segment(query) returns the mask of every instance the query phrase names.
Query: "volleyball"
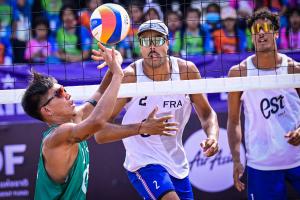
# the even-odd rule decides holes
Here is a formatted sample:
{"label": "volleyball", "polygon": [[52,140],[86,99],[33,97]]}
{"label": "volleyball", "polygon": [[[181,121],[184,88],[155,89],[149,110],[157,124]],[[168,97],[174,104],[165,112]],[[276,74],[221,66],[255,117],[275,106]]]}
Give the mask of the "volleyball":
{"label": "volleyball", "polygon": [[106,3],[96,8],[93,12],[90,19],[90,25],[92,34],[96,40],[104,44],[112,45],[117,43],[124,39],[127,35],[129,31],[130,27],[130,19],[128,14],[125,9],[121,6],[117,4],[110,3]]}

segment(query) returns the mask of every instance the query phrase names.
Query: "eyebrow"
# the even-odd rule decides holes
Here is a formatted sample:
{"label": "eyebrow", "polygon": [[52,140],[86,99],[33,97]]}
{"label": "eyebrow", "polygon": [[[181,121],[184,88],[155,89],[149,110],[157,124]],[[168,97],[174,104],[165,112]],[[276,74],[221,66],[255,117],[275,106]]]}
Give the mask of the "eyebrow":
{"label": "eyebrow", "polygon": [[143,36],[139,38],[147,38],[160,37],[165,37],[161,35],[151,35],[149,36]]}

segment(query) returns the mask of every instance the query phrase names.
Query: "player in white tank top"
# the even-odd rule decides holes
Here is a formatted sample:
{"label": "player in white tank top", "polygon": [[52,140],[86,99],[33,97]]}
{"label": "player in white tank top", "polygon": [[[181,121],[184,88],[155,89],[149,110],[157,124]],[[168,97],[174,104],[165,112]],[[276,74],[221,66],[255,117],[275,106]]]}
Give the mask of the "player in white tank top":
{"label": "player in white tank top", "polygon": [[[292,88],[288,89],[252,90],[240,92],[233,92],[229,93],[228,102],[228,137],[234,164],[234,180],[235,186],[240,192],[246,187],[239,179],[243,173],[244,169],[240,161],[240,146],[242,136],[240,118],[241,104],[244,108],[245,122],[245,128],[244,132],[246,149],[248,180],[248,199],[280,199],[285,198],[285,180],[290,178],[286,174],[292,174],[300,183],[300,101],[299,97],[300,93],[299,89]],[[252,36],[256,51],[255,55],[249,57],[241,63],[231,68],[229,73],[229,77],[285,74],[292,73],[300,73],[300,65],[285,55],[277,52],[276,41],[278,34],[279,24],[276,16],[265,10],[258,10],[249,21],[251,26]],[[300,187],[294,188],[300,192]]]}
{"label": "player in white tank top", "polygon": [[[126,169],[133,172],[149,164],[159,164],[165,167],[170,174],[175,177],[181,179],[186,177],[189,171],[189,167],[182,143],[182,136],[184,128],[189,119],[191,111],[191,102],[188,95],[175,95],[169,96],[156,96],[138,97],[132,98],[130,102],[125,106],[126,112],[123,118],[122,124],[130,124],[135,123],[147,118],[150,112],[157,106],[158,108],[158,115],[169,114],[174,115],[174,120],[179,123],[179,131],[177,132],[175,137],[163,136],[165,137],[157,136],[144,136],[142,137],[139,135],[123,139],[123,141],[126,151],[126,156],[124,166]],[[135,62],[137,78],[137,82],[147,82],[152,81],[143,73],[142,59]],[[173,80],[180,80],[179,70],[177,60],[176,58],[170,57],[172,65],[172,73],[170,79]]]}
{"label": "player in white tank top", "polygon": [[[118,99],[113,116],[117,116],[124,106],[126,110],[122,124],[142,123],[143,120],[149,121],[148,115],[157,107],[156,117],[170,114],[174,116],[173,120],[179,123],[179,130],[171,136],[156,136],[143,134],[128,138],[123,140],[126,151],[126,156],[124,164],[131,182],[135,188],[144,199],[193,199],[192,188],[188,178],[189,166],[183,146],[182,141],[182,136],[184,128],[190,117],[192,103],[197,112],[203,128],[207,135],[207,139],[198,142],[203,149],[204,155],[211,156],[218,152],[218,135],[219,129],[216,115],[203,94],[194,94],[192,95],[152,96]],[[200,79],[200,74],[196,66],[191,62],[177,58],[168,56],[168,28],[164,23],[158,20],[152,20],[143,23],[140,27],[138,33],[142,56],[142,59],[136,61],[125,69],[123,83],[144,82],[175,80]],[[103,86],[107,85],[110,81],[110,75],[109,71],[102,82]],[[100,142],[110,142],[104,138],[98,138]]]}

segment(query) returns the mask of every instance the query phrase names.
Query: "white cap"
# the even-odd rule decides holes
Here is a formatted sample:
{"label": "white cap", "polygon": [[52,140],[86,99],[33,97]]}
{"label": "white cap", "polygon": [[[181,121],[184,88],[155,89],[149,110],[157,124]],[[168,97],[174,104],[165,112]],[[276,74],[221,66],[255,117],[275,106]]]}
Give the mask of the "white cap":
{"label": "white cap", "polygon": [[223,7],[221,11],[221,19],[224,20],[229,18],[234,19],[238,18],[237,17],[237,14],[235,9],[231,7],[227,6],[228,7]]}
{"label": "white cap", "polygon": [[137,35],[140,36],[140,34],[146,31],[153,30],[151,31],[155,31],[162,34],[166,36],[168,36],[168,27],[164,24],[165,23],[159,20],[149,20],[140,25],[139,29],[138,30]]}

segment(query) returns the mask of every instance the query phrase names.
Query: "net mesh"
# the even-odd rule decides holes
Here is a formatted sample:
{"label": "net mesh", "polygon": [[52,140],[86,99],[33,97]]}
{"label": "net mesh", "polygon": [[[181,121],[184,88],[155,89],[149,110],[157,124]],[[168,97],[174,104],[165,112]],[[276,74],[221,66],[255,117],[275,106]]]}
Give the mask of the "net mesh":
{"label": "net mesh", "polygon": [[[169,55],[178,57],[194,62],[202,76],[202,80],[169,81],[123,84],[118,97],[125,97],[155,95],[206,93],[213,93],[259,89],[282,88],[292,87],[296,88],[300,86],[300,74],[293,73],[285,75],[278,74],[266,76],[262,76],[257,69],[257,76],[234,78],[226,78],[230,67],[238,64],[254,53],[254,46],[252,42],[250,31],[246,25],[246,21],[256,8],[268,6],[270,10],[279,12],[285,10],[280,18],[281,26],[277,43],[279,50],[295,60],[299,60],[300,35],[295,18],[300,18],[300,12],[291,0],[277,5],[269,1],[180,1],[170,1],[144,2],[131,0],[114,2],[123,6],[131,16],[131,29],[126,39],[114,46],[124,56],[123,68],[140,58],[141,54],[138,39],[136,35],[137,29],[141,23],[148,19],[160,19],[167,24],[170,32],[169,37]],[[97,88],[107,69],[98,70],[96,66],[102,63],[90,60],[91,49],[97,49],[97,43],[91,35],[89,27],[89,17],[94,9],[105,2],[100,0],[78,0],[74,2],[63,0],[32,0],[22,1],[2,0],[3,2],[0,6],[0,21],[1,25],[0,40],[0,104],[19,103],[29,80],[30,71],[35,71],[53,76],[62,84],[66,86],[75,100],[82,100],[88,98]]]}

